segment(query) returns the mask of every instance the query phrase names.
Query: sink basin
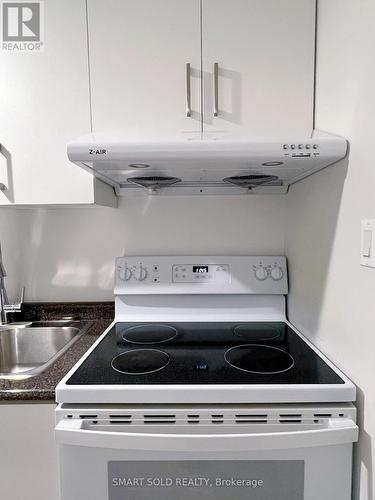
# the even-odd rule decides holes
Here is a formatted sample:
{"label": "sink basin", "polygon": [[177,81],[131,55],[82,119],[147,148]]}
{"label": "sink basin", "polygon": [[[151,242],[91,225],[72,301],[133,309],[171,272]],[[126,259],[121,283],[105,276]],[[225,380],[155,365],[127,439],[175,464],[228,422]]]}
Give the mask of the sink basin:
{"label": "sink basin", "polygon": [[79,322],[70,322],[68,326],[57,326],[58,322],[47,322],[56,324],[53,326],[45,326],[46,322],[35,322],[22,327],[9,325],[0,329],[0,378],[26,378],[34,376],[42,372],[61,356],[84,332]]}

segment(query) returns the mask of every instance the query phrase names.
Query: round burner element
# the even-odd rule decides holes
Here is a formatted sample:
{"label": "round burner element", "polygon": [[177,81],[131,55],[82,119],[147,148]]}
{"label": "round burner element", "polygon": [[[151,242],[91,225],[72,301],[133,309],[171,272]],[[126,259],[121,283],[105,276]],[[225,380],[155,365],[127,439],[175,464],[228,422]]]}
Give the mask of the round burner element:
{"label": "round burner element", "polygon": [[152,373],[160,370],[164,368],[169,364],[170,358],[168,354],[162,351],[154,349],[136,349],[124,352],[113,358],[111,365],[113,369],[121,373],[131,375],[142,375]]}
{"label": "round burner element", "polygon": [[265,341],[274,340],[280,337],[281,333],[280,328],[275,327],[271,325],[264,325],[260,324],[258,325],[252,324],[241,324],[234,327],[234,335],[246,341]]}
{"label": "round burner element", "polygon": [[177,329],[173,327],[168,325],[156,324],[147,324],[143,325],[137,325],[129,328],[124,331],[122,338],[126,341],[131,343],[142,344],[158,344],[170,341],[174,339],[178,334]]}
{"label": "round burner element", "polygon": [[235,346],[227,350],[224,356],[227,363],[236,369],[252,373],[265,374],[275,374],[285,372],[294,366],[294,358],[288,353],[276,347],[256,344],[242,344],[244,345]]}

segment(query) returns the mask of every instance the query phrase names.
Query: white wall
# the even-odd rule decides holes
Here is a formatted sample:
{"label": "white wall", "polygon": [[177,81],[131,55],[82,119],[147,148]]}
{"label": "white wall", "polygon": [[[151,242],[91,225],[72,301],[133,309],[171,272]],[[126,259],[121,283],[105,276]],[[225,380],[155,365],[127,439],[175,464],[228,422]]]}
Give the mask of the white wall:
{"label": "white wall", "polygon": [[359,388],[359,417],[362,428],[360,444],[356,451],[355,470],[354,499],[373,500],[374,492],[373,478],[374,464],[372,446],[375,434],[375,387],[374,383],[375,339],[375,269],[360,267],[360,221],[366,217],[375,218],[374,118],[375,114],[375,3],[370,0],[320,0],[319,5],[317,96],[317,127],[346,136],[352,142],[349,164],[342,163],[308,179],[292,188],[287,200],[286,219],[286,251],[289,258],[291,286],[289,301],[289,318],[304,332],[338,365],[352,378]]}
{"label": "white wall", "polygon": [[[26,301],[66,301],[113,300],[113,267],[115,257],[121,255],[174,254],[284,254],[283,216],[285,198],[277,196],[248,196],[238,197],[168,197],[156,196],[120,200],[120,207],[116,209],[93,207],[55,209],[51,208],[20,210],[0,209],[0,224],[10,213],[17,221],[14,235],[8,225],[3,237],[4,259],[9,271],[11,284],[22,282],[26,287]],[[19,251],[23,260],[16,257]],[[20,241],[22,250],[16,248]]]}

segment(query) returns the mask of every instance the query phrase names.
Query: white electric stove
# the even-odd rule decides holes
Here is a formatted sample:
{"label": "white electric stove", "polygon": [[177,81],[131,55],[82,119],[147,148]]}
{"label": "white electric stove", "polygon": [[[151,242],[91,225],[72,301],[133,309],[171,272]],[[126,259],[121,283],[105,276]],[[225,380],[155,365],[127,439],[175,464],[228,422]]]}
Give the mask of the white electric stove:
{"label": "white electric stove", "polygon": [[353,383],[295,329],[286,319],[285,298],[288,292],[286,258],[278,256],[230,257],[226,256],[170,257],[122,257],[116,260],[115,287],[115,321],[57,386],[56,437],[60,444],[62,500],[143,500],[151,495],[164,500],[191,500],[198,495],[203,499],[227,500],[227,498],[265,500],[276,497],[280,500],[350,500],[352,445],[357,439],[356,413],[354,408],[355,390]]}

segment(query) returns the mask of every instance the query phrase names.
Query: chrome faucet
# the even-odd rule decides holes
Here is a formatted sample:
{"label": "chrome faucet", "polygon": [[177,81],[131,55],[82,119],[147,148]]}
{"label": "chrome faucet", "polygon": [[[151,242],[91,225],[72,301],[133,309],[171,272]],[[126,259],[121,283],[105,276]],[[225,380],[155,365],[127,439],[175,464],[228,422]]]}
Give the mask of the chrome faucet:
{"label": "chrome faucet", "polygon": [[25,288],[23,286],[21,293],[21,297],[19,303],[15,304],[9,304],[9,302],[4,280],[7,275],[4,267],[2,259],[1,244],[0,245],[0,325],[8,324],[8,314],[20,312],[23,304]]}

